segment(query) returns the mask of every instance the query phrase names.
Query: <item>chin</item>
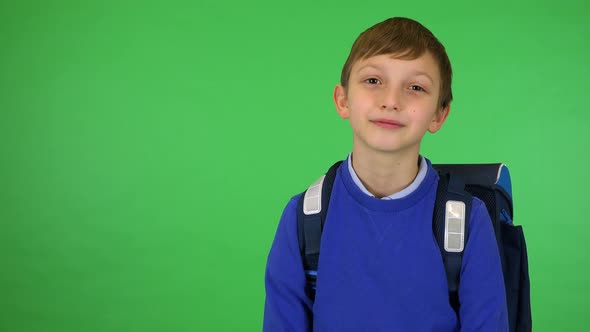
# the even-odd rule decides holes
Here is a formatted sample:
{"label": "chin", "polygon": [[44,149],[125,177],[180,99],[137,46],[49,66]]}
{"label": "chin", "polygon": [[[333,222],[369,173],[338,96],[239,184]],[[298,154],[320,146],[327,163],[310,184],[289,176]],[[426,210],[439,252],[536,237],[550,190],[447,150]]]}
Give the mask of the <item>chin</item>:
{"label": "chin", "polygon": [[392,137],[364,137],[366,138],[356,136],[354,140],[354,144],[359,146],[366,150],[381,153],[395,153],[407,148],[408,147],[398,143],[398,139],[392,139]]}
{"label": "chin", "polygon": [[[397,142],[390,142],[392,141],[385,142],[382,141],[378,142],[373,142],[367,146],[373,151],[383,153],[393,153],[408,152],[414,150],[415,146],[412,144],[400,144]],[[419,151],[419,145],[417,149]]]}
{"label": "chin", "polygon": [[399,151],[400,149],[400,147],[395,145],[389,144],[381,144],[379,145],[374,145],[370,146],[371,150],[382,153],[394,153]]}

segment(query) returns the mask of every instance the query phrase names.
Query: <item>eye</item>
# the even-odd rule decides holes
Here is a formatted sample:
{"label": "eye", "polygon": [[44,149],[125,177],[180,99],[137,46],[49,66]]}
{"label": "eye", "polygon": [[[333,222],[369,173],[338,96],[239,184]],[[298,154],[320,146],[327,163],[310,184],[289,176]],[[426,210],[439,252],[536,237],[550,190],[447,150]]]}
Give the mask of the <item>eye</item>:
{"label": "eye", "polygon": [[378,84],[378,82],[379,80],[375,78],[369,78],[364,81],[365,82],[366,82],[370,84],[371,85]]}
{"label": "eye", "polygon": [[410,90],[416,91],[420,91],[425,92],[425,89],[420,86],[416,85],[412,85],[411,87],[410,85]]}

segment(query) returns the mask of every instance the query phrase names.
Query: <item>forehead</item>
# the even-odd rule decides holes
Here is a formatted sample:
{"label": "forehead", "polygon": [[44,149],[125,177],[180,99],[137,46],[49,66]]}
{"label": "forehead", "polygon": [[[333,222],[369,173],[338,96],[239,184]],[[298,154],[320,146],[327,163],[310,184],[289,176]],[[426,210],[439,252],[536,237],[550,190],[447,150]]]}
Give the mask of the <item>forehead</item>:
{"label": "forehead", "polygon": [[440,80],[440,73],[438,65],[435,59],[429,52],[425,52],[420,56],[414,59],[401,58],[396,54],[383,54],[359,60],[353,65],[352,72],[357,74],[363,71],[370,69],[381,71],[390,71],[398,73],[410,73],[423,74],[428,76],[434,80]]}

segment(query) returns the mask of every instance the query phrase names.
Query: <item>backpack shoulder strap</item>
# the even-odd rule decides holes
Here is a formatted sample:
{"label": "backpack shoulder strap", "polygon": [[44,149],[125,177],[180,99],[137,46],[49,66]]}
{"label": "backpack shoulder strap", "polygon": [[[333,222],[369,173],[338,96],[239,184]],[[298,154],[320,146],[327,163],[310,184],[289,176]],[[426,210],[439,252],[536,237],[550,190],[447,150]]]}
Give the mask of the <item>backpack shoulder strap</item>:
{"label": "backpack shoulder strap", "polygon": [[320,249],[321,236],[326,218],[330,198],[337,169],[343,161],[339,161],[330,167],[327,173],[323,175],[306,190],[301,196],[297,213],[297,221],[299,245],[307,280],[308,290],[308,295],[314,300]]}
{"label": "backpack shoulder strap", "polygon": [[472,195],[465,191],[465,184],[460,176],[439,170],[439,181],[433,216],[433,231],[441,252],[447,277],[449,291],[450,303],[458,314],[459,302],[458,294],[460,273],[462,265],[462,257],[469,232],[469,219],[471,211],[472,199]]}

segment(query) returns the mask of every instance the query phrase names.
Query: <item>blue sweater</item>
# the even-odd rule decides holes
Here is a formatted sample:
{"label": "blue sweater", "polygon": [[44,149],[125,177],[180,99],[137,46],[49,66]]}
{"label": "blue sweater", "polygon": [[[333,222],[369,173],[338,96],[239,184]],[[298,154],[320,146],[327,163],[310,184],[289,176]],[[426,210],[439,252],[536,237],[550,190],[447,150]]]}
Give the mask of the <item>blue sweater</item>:
{"label": "blue sweater", "polygon": [[298,245],[296,214],[300,195],[293,197],[284,210],[268,258],[265,281],[266,296],[263,331],[437,331],[508,331],[508,325],[505,292],[500,258],[490,219],[484,204],[479,199],[474,199],[469,223],[470,231],[463,258],[459,290],[460,320],[450,305],[445,271],[440,252],[432,231],[432,217],[439,176],[428,161],[428,170],[425,178],[415,191],[403,198],[394,200],[381,200],[364,194],[353,181],[345,162],[341,164],[336,175],[321,244],[315,303],[305,295],[306,281]]}

